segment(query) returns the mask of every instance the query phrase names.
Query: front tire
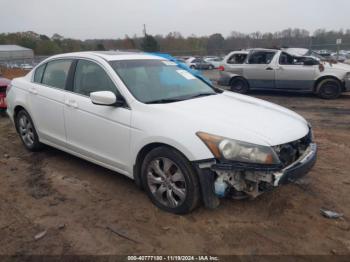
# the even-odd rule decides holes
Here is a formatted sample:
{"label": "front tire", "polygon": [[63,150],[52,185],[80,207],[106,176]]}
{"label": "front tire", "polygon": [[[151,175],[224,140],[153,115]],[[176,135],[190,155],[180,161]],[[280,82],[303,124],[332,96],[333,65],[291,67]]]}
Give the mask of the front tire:
{"label": "front tire", "polygon": [[236,77],[232,79],[230,83],[230,88],[232,92],[234,92],[244,94],[248,92],[249,91],[249,87],[248,82],[244,79],[240,77]]}
{"label": "front tire", "polygon": [[162,146],[154,149],[147,154],[142,164],[141,173],[142,184],[150,199],[156,206],[165,211],[177,214],[186,214],[190,212],[198,205],[200,196],[200,191],[198,178],[191,165],[187,159],[179,152],[169,147]]}
{"label": "front tire", "polygon": [[317,87],[319,97],[323,98],[324,99],[335,99],[339,97],[341,93],[341,85],[339,81],[329,78],[331,79],[325,79],[320,82]]}
{"label": "front tire", "polygon": [[42,148],[42,144],[39,142],[39,138],[38,136],[32,120],[28,113],[24,110],[20,110],[17,114],[15,119],[16,127],[20,136],[22,142],[26,148],[27,149],[32,152],[40,150]]}

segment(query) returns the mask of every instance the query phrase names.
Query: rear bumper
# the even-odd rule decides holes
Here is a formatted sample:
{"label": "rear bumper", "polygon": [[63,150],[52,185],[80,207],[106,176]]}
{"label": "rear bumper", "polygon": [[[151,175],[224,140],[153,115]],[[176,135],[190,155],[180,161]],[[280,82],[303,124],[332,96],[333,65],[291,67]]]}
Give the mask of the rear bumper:
{"label": "rear bumper", "polygon": [[6,94],[4,93],[0,93],[0,109],[6,109],[7,107],[6,103],[6,99],[4,98],[6,98]]}
{"label": "rear bumper", "polygon": [[224,71],[220,71],[220,77],[217,83],[222,86],[229,86],[230,84],[230,82],[232,77],[231,75]]}

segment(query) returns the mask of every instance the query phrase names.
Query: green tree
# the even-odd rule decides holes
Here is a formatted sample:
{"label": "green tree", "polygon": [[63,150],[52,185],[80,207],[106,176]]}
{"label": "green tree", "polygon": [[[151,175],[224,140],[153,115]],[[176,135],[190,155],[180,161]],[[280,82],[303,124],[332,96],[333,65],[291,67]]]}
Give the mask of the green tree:
{"label": "green tree", "polygon": [[96,50],[101,51],[105,51],[105,48],[103,44],[102,43],[98,43],[96,47]]}
{"label": "green tree", "polygon": [[153,36],[149,35],[145,35],[141,44],[141,47],[143,51],[148,52],[158,52],[160,49],[159,45],[157,41]]}
{"label": "green tree", "polygon": [[207,47],[207,52],[210,54],[219,54],[224,47],[225,41],[224,37],[221,34],[217,33],[212,35],[211,35],[208,40]]}
{"label": "green tree", "polygon": [[49,40],[44,40],[46,41],[42,41],[38,42],[37,47],[36,45],[35,53],[41,55],[51,55],[56,54],[61,52],[61,50],[59,46],[56,43]]}

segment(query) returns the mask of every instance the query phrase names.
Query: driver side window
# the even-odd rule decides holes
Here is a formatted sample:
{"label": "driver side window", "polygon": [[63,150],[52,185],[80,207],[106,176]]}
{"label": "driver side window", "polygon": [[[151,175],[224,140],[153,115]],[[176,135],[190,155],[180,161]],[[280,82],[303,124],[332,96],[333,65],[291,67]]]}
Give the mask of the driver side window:
{"label": "driver side window", "polygon": [[100,91],[111,91],[115,94],[117,91],[115,85],[107,74],[102,67],[93,62],[85,60],[79,60],[77,64],[75,74],[73,91],[76,93],[81,94],[86,96],[90,96],[90,93]]}

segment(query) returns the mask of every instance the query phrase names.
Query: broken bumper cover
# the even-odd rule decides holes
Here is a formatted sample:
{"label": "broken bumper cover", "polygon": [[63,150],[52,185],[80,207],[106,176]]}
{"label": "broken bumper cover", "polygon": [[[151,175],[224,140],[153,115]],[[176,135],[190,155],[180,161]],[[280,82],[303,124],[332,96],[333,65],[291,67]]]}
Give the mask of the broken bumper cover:
{"label": "broken bumper cover", "polygon": [[[267,167],[262,165],[239,163],[221,163],[213,159],[195,162],[194,166],[198,174],[201,185],[202,195],[203,201],[206,207],[213,208],[217,207],[219,205],[219,201],[218,197],[214,191],[214,184],[217,177],[223,175],[234,179],[239,178],[231,186],[237,191],[244,192],[254,198],[265,191],[259,188],[260,183],[267,184],[271,187],[277,187],[281,185],[291,183],[304,176],[309,172],[316,162],[317,156],[317,145],[314,143],[310,143],[308,147],[302,155],[292,164],[284,168],[280,165],[269,166]],[[248,185],[256,184],[256,192],[251,192]]]}
{"label": "broken bumper cover", "polygon": [[252,165],[228,164],[214,164],[211,169],[216,172],[219,171],[250,171],[261,172],[273,175],[273,186],[277,187],[278,186],[283,184],[287,184],[296,180],[304,176],[309,172],[316,162],[317,158],[317,146],[315,143],[311,143],[301,157],[292,164],[282,169],[278,166],[264,167],[260,165]]}
{"label": "broken bumper cover", "polygon": [[301,157],[295,162],[291,165],[287,167],[280,172],[274,174],[274,186],[277,186],[288,183],[293,182],[298,179],[304,176],[309,172],[316,162],[317,158],[317,145],[314,143],[312,143]]}

